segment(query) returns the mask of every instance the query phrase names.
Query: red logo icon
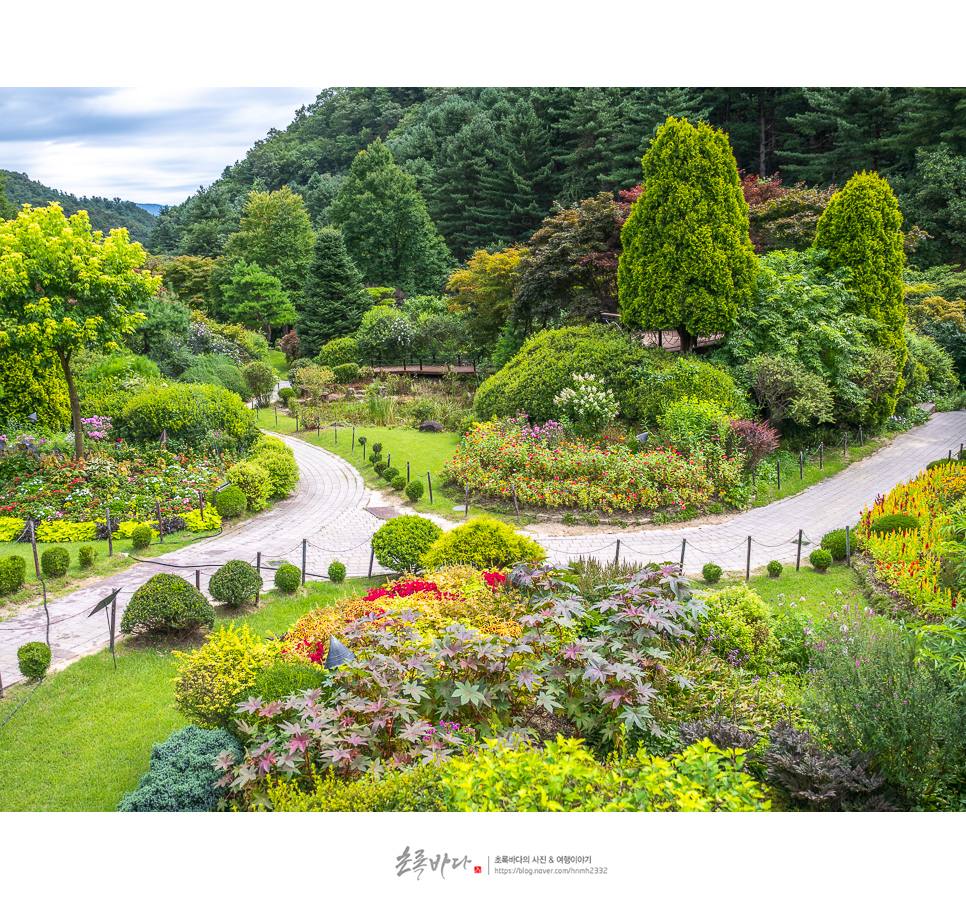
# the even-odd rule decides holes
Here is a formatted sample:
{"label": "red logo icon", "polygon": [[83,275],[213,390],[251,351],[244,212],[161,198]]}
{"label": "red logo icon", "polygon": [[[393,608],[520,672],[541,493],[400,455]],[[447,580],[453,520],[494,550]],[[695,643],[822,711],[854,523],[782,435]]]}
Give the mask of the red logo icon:
{"label": "red logo icon", "polygon": [[480,866],[475,866],[474,869],[474,873],[477,874],[481,874],[482,872],[482,867]]}

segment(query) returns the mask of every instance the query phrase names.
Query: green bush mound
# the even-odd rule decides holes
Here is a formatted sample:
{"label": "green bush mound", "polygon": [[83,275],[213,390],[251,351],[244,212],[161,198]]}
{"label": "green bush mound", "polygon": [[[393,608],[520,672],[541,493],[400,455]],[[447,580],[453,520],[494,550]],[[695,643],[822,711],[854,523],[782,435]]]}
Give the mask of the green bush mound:
{"label": "green bush mound", "polygon": [[252,687],[244,692],[243,699],[247,699],[249,696],[260,697],[266,702],[286,699],[288,697],[299,692],[323,687],[328,681],[328,674],[323,668],[308,664],[284,662],[280,661],[259,672]]}
{"label": "green bush mound", "polygon": [[146,524],[139,524],[132,532],[132,548],[136,550],[143,549],[150,545],[152,538],[152,531],[150,526]]}
{"label": "green bush mound", "polygon": [[340,384],[348,384],[353,382],[359,377],[360,371],[359,364],[351,362],[332,367],[335,378],[335,381]]}
{"label": "green bush mound", "polygon": [[17,655],[19,670],[24,677],[36,679],[43,678],[51,662],[51,649],[43,642],[30,642],[18,648]]}
{"label": "green bush mound", "polygon": [[522,561],[541,561],[546,558],[546,552],[539,544],[519,534],[509,525],[489,516],[482,516],[455,528],[439,537],[423,556],[423,564],[428,570],[450,565],[470,565],[480,570],[505,568]]}
{"label": "green bush mound", "polygon": [[354,337],[343,337],[329,340],[321,349],[315,361],[319,366],[335,368],[350,364],[358,365],[360,356],[357,342]]}
{"label": "green bush mound", "polygon": [[702,576],[705,582],[710,585],[716,584],[720,580],[722,573],[722,568],[716,564],[712,563],[706,563],[702,569]]}
{"label": "green bush mound", "polygon": [[414,503],[420,500],[424,493],[424,487],[421,481],[414,480],[405,485],[405,494],[408,500]]}
{"label": "green bush mound", "polygon": [[405,477],[401,475],[397,475],[391,479],[391,487],[396,491],[402,491],[407,485]]}
{"label": "green bush mound", "polygon": [[170,440],[185,443],[194,447],[202,447],[207,443],[210,431],[220,431],[239,447],[246,448],[256,440],[258,433],[253,417],[241,397],[220,386],[176,383],[160,387],[149,387],[132,398],[124,408],[121,423],[122,435],[135,443],[157,443],[165,430]]}
{"label": "green bush mound", "polygon": [[824,573],[831,565],[833,561],[831,553],[823,549],[817,549],[810,554],[809,559],[810,564],[820,573]]}
{"label": "green bush mound", "polygon": [[214,502],[219,515],[223,518],[233,519],[241,516],[247,509],[247,500],[243,491],[238,486],[230,485],[222,490],[214,493]]}
{"label": "green bush mound", "polygon": [[329,566],[327,572],[329,578],[333,583],[338,584],[344,581],[346,574],[346,566],[334,559]]}
{"label": "green bush mound", "polygon": [[479,387],[474,402],[475,415],[481,420],[527,413],[531,422],[541,424],[560,415],[552,400],[565,388],[572,385],[574,373],[593,374],[615,393],[623,418],[630,422],[654,423],[666,403],[690,397],[715,403],[730,414],[743,414],[747,408],[743,392],[727,371],[692,356],[675,355],[660,348],[646,348],[611,327],[593,325],[545,331],[532,336],[512,360]]}
{"label": "green bush mound", "polygon": [[379,474],[386,480],[390,482],[399,475],[399,470],[395,467],[388,467]]}
{"label": "green bush mound", "polygon": [[966,463],[966,460],[961,461],[956,457],[950,458],[942,458],[928,463],[925,469],[928,471],[938,467],[949,465],[954,465]]}
{"label": "green bush mound", "polygon": [[209,592],[212,597],[233,607],[239,606],[249,599],[256,597],[263,585],[263,581],[253,566],[243,560],[231,560],[220,567],[210,579]]}
{"label": "green bush mound", "polygon": [[255,512],[263,510],[266,506],[273,492],[273,485],[272,476],[259,461],[251,460],[243,460],[231,467],[227,472],[226,477],[230,483],[236,486],[244,493],[249,511]]}
{"label": "green bush mound", "polygon": [[287,405],[288,400],[296,396],[295,390],[290,387],[281,387],[278,392],[277,397],[279,402]]}
{"label": "green bush mound", "polygon": [[784,566],[776,560],[772,560],[767,565],[767,572],[770,577],[777,578],[780,576]]}
{"label": "green bush mound", "polygon": [[78,561],[81,568],[88,569],[93,568],[98,554],[97,548],[89,546],[81,546],[78,552]]}
{"label": "green bush mound", "polygon": [[0,596],[15,594],[24,587],[26,573],[26,560],[20,556],[8,556],[0,560]]}
{"label": "green bush mound", "polygon": [[[820,548],[828,552],[834,561],[843,561],[846,557],[846,533],[844,528],[831,531],[824,535],[820,543]],[[854,549],[854,530],[850,537],[850,549]]]}
{"label": "green bush mound", "polygon": [[348,783],[328,772],[312,792],[303,792],[297,783],[284,781],[272,787],[269,792],[274,812],[435,812],[446,811],[448,797],[441,785],[441,768],[439,764],[427,763],[400,770],[392,770],[380,776],[370,773],[356,781]]}
{"label": "green bush mound", "polygon": [[741,583],[715,592],[706,598],[707,614],[700,627],[701,634],[720,657],[727,659],[736,658],[735,662],[748,670],[766,674],[778,654],[779,648],[773,629],[773,616],[769,607],[747,584]]}
{"label": "green bush mound", "polygon": [[124,795],[117,808],[117,812],[210,812],[216,807],[226,790],[214,786],[222,774],[214,765],[215,759],[224,751],[231,752],[238,760],[244,756],[244,751],[236,739],[224,729],[205,729],[190,725],[172,733],[163,743],[153,745],[149,763],[149,772],[142,776],[135,790]]}
{"label": "green bush mound", "polygon": [[68,550],[62,547],[53,547],[42,551],[40,558],[41,570],[46,577],[51,578],[64,576],[68,570],[70,562],[70,556]]}
{"label": "green bush mound", "polygon": [[886,515],[876,520],[870,527],[870,534],[885,534],[902,531],[916,530],[920,529],[920,524],[917,518],[909,515],[901,514],[893,514],[891,515]]}
{"label": "green bush mound", "polygon": [[287,453],[272,449],[256,449],[250,456],[252,460],[268,472],[271,483],[271,489],[270,498],[277,499],[288,497],[298,484],[299,480],[299,467],[290,449]]}
{"label": "green bush mound", "polygon": [[285,563],[276,570],[274,578],[275,587],[285,593],[291,594],[298,590],[301,584],[301,570],[296,566],[289,563]]}
{"label": "green bush mound", "polygon": [[421,565],[423,556],[443,533],[437,525],[425,518],[415,515],[402,515],[388,521],[379,528],[372,537],[371,546],[377,560],[381,566],[396,572],[415,572]]}
{"label": "green bush mound", "polygon": [[123,614],[120,627],[123,633],[188,630],[203,626],[211,627],[214,623],[214,609],[203,594],[185,580],[171,573],[160,573],[153,576],[136,591]]}

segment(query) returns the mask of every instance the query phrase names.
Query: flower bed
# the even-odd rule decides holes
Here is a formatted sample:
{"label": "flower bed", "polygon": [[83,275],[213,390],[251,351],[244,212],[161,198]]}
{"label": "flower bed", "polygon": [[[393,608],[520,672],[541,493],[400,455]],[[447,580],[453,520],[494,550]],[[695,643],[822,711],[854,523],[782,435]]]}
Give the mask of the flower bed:
{"label": "flower bed", "polygon": [[628,512],[708,504],[719,496],[725,497],[740,483],[741,458],[721,457],[711,464],[702,455],[686,458],[675,450],[663,449],[638,454],[620,442],[604,449],[583,441],[563,441],[555,429],[551,437],[534,436],[533,431],[518,419],[478,424],[466,435],[444,472],[450,480],[482,496],[508,499],[515,490],[519,503],[550,508],[578,507],[587,510],[594,508]]}

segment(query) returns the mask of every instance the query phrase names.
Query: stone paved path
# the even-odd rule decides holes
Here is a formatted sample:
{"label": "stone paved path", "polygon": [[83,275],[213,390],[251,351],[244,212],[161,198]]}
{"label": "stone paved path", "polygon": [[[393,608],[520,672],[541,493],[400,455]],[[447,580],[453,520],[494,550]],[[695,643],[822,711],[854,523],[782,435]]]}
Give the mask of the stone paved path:
{"label": "stone paved path", "polygon": [[[264,567],[283,560],[301,566],[302,540],[306,539],[306,567],[310,578],[323,577],[332,559],[344,562],[349,577],[368,574],[371,536],[383,522],[364,509],[382,503],[352,466],[329,452],[299,440],[279,435],[292,446],[302,475],[297,493],[263,514],[216,537],[158,557],[48,603],[52,623],[50,637],[55,667],[108,645],[107,619],[102,612],[88,619],[87,613],[116,587],[120,587],[117,620],[134,591],[157,571],[173,571],[193,582],[196,568],[200,568],[203,591],[216,567],[236,557],[254,563],[260,551]],[[794,565],[798,528],[802,528],[809,543],[817,542],[828,530],[854,524],[865,506],[900,482],[913,477],[929,462],[966,442],[966,411],[935,415],[927,424],[902,435],[870,457],[795,496],[746,512],[722,523],[630,534],[620,532],[575,536],[534,536],[548,551],[550,562],[562,564],[581,555],[612,559],[620,539],[620,557],[645,561],[680,560],[682,540],[686,540],[685,571],[694,574],[712,560],[728,571],[744,571],[747,558],[747,537],[752,536],[751,566],[753,570],[773,559]],[[34,608],[0,624],[0,673],[5,687],[21,679],[16,662],[16,649],[27,641],[44,641],[46,620],[42,607]],[[421,511],[446,530],[455,525]],[[263,572],[267,587],[271,587],[272,572]],[[814,546],[804,546],[802,555],[804,560]],[[385,574],[376,563],[372,574]]]}

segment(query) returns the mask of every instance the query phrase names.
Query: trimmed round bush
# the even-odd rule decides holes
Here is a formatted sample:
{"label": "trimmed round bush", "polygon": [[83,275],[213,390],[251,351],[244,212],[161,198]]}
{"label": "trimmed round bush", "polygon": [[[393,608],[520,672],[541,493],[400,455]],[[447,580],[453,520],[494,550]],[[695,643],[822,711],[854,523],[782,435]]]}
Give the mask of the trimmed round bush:
{"label": "trimmed round bush", "polygon": [[160,573],[153,576],[135,592],[122,617],[120,628],[123,633],[188,630],[203,626],[211,627],[214,623],[214,609],[202,593],[184,579],[169,573]]}
{"label": "trimmed round bush", "polygon": [[371,446],[371,450],[376,453],[381,453],[383,445],[382,446],[381,442],[375,441]]}
{"label": "trimmed round bush", "polygon": [[702,569],[702,577],[707,584],[715,584],[720,580],[722,573],[722,568],[714,563],[706,563]]}
{"label": "trimmed round bush", "polygon": [[299,478],[299,468],[293,454],[272,450],[264,450],[252,454],[252,460],[268,472],[271,482],[271,498],[278,499],[288,497],[298,484]]}
{"label": "trimmed round bush", "polygon": [[24,677],[36,679],[43,678],[51,662],[51,649],[43,642],[30,642],[18,648],[17,655],[19,670]]}
{"label": "trimmed round bush", "polygon": [[150,545],[152,538],[152,531],[150,526],[146,524],[139,524],[132,532],[132,547],[136,550],[142,549]]}
{"label": "trimmed round bush", "polygon": [[294,389],[290,387],[283,387],[279,389],[277,396],[278,400],[284,404],[287,404],[288,399],[296,396]]}
{"label": "trimmed round bush", "polygon": [[344,364],[338,365],[332,368],[337,383],[344,384],[352,383],[359,377],[360,369],[358,364],[350,362]]}
{"label": "trimmed round bush", "polygon": [[405,489],[404,489],[407,499],[414,503],[421,499],[424,493],[424,487],[421,481],[418,480],[414,480],[405,485]]}
{"label": "trimmed round bush", "polygon": [[960,461],[958,457],[950,458],[942,458],[928,463],[925,469],[928,471],[938,467],[962,463],[966,461]]}
{"label": "trimmed round bush", "polygon": [[[829,552],[834,561],[840,561],[846,559],[846,537],[845,528],[831,531],[824,535],[820,543],[820,548]],[[850,539],[850,543],[854,546],[854,542]]]}
{"label": "trimmed round bush", "polygon": [[917,518],[903,514],[894,514],[890,515],[886,515],[876,520],[870,527],[870,534],[886,534],[896,532],[914,530],[920,529],[920,524]]}
{"label": "trimmed round bush", "polygon": [[399,475],[399,470],[395,467],[388,467],[379,474],[386,480],[390,482],[397,476]]}
{"label": "trimmed round bush", "polygon": [[296,566],[289,563],[285,563],[276,570],[274,578],[275,587],[285,593],[291,594],[298,590],[301,584],[301,570]]}
{"label": "trimmed round bush", "polygon": [[394,490],[399,491],[403,490],[406,486],[406,481],[405,477],[401,475],[397,475],[391,479],[391,485]]}
{"label": "trimmed round bush", "polygon": [[379,528],[372,537],[371,546],[380,565],[395,572],[414,572],[420,567],[422,557],[443,533],[437,525],[425,518],[415,515],[403,515],[388,521]]}
{"label": "trimmed round bush", "polygon": [[70,562],[70,556],[68,550],[62,547],[53,547],[42,551],[40,558],[41,570],[46,577],[51,578],[64,576],[67,573]]}
{"label": "trimmed round bush", "polygon": [[78,549],[78,561],[81,568],[89,569],[94,566],[98,554],[97,547],[83,546]]}
{"label": "trimmed round bush", "polygon": [[334,559],[328,568],[328,576],[331,581],[336,584],[344,582],[346,571],[345,565],[335,560]]}
{"label": "trimmed round bush", "polygon": [[522,561],[541,561],[546,558],[546,552],[539,544],[519,534],[510,526],[492,517],[481,516],[441,535],[423,557],[423,563],[426,568],[435,568],[451,565],[470,565],[480,570],[505,568]]}
{"label": "trimmed round bush", "polygon": [[26,562],[24,558],[19,556],[10,556],[0,559],[0,596],[14,594],[21,590],[25,583],[26,567]]}
{"label": "trimmed round bush", "polygon": [[260,462],[252,460],[243,460],[230,468],[227,472],[226,477],[230,483],[237,486],[244,493],[249,511],[255,512],[263,510],[266,506],[272,492],[273,487],[271,475]]}
{"label": "trimmed round bush", "polygon": [[374,464],[374,468],[375,472],[381,476],[383,472],[388,468],[385,462],[381,460],[377,460]]}
{"label": "trimmed round bush", "polygon": [[720,656],[753,671],[766,671],[780,650],[773,632],[773,617],[770,609],[758,595],[743,582],[712,593],[706,600],[707,613],[700,626],[701,635],[709,639],[713,650]]}
{"label": "trimmed round bush", "polygon": [[766,568],[769,576],[773,578],[777,578],[780,576],[784,566],[776,560],[773,560],[768,563]]}
{"label": "trimmed round bush", "polygon": [[821,549],[817,549],[810,554],[809,559],[810,564],[819,572],[824,573],[831,565],[833,561],[832,556],[827,550]]}
{"label": "trimmed round bush", "polygon": [[316,359],[317,365],[335,368],[350,363],[359,363],[359,353],[357,341],[354,337],[341,337],[331,340],[323,345]]}
{"label": "trimmed round bush", "polygon": [[247,509],[247,499],[244,492],[237,485],[230,485],[222,490],[214,493],[214,503],[219,514],[223,518],[233,519],[241,516]]}
{"label": "trimmed round bush", "polygon": [[142,776],[135,790],[124,795],[117,808],[117,812],[208,812],[214,809],[227,790],[214,785],[223,774],[212,764],[222,751],[231,751],[239,761],[243,756],[244,750],[237,740],[225,729],[205,729],[190,725],[172,733],[163,743],[153,745],[149,763],[149,772]]}
{"label": "trimmed round bush", "polygon": [[209,592],[212,597],[233,607],[239,606],[247,600],[256,597],[263,585],[263,581],[253,566],[243,560],[231,560],[220,567],[210,579]]}

